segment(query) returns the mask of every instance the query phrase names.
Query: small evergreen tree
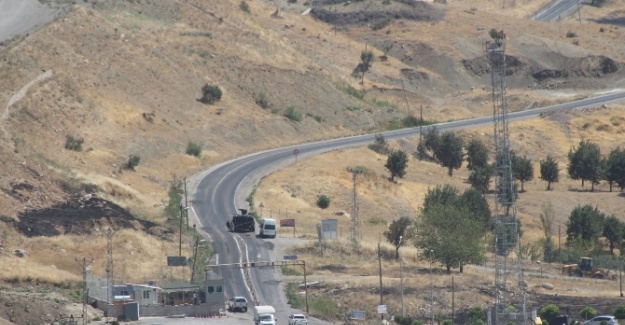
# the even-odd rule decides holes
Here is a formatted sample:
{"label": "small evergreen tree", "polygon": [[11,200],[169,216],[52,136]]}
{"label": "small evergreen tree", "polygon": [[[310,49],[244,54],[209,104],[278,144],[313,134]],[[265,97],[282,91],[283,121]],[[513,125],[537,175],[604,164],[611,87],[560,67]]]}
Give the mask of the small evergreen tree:
{"label": "small evergreen tree", "polygon": [[403,178],[405,174],[405,169],[406,171],[408,161],[408,157],[405,151],[401,150],[394,151],[388,156],[387,161],[384,167],[388,169],[391,174],[391,181],[395,182],[395,177]]}
{"label": "small evergreen tree", "polygon": [[551,190],[551,184],[559,181],[559,173],[558,162],[552,157],[549,154],[546,159],[540,161],[540,174],[541,172],[540,178],[544,181],[548,182],[547,191]]}
{"label": "small evergreen tree", "polygon": [[330,199],[327,195],[323,194],[323,195],[318,196],[317,203],[316,203],[319,208],[324,209],[328,208],[330,204],[331,200]]}
{"label": "small evergreen tree", "polygon": [[534,178],[534,173],[532,165],[530,160],[526,156],[520,157],[513,155],[512,165],[513,177],[521,182],[521,192],[525,192],[524,187],[524,182],[530,181]]}

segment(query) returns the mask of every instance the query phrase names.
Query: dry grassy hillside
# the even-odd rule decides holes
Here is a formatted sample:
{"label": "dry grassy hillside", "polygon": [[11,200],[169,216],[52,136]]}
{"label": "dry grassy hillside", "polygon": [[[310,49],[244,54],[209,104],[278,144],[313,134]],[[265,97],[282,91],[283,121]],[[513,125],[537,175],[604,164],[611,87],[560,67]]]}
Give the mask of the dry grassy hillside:
{"label": "dry grassy hillside", "polygon": [[[491,114],[488,70],[482,48],[490,28],[504,29],[508,34],[510,108],[516,110],[568,100],[625,85],[625,50],[618,41],[625,38],[618,18],[625,6],[622,1],[612,0],[600,9],[585,5],[582,25],[571,18],[554,24],[526,20],[544,1],[510,1],[502,11],[493,1],[422,3],[432,15],[418,20],[361,21],[350,23],[362,10],[388,11],[413,9],[393,0],[391,7],[380,7],[374,0],[346,5],[326,5],[321,0],[315,9],[333,11],[346,18],[339,23],[325,22],[311,14],[301,15],[306,6],[303,2],[249,0],[249,13],[242,10],[239,1],[89,0],[89,6],[74,5],[68,13],[34,33],[3,43],[0,52],[0,99],[3,117],[0,121],[0,207],[0,231],[4,250],[0,254],[0,278],[18,282],[32,280],[57,284],[79,281],[80,269],[75,258],[94,257],[93,273],[104,275],[106,227],[123,228],[115,236],[125,268],[147,272],[116,273],[128,281],[143,281],[147,278],[164,279],[180,276],[159,271],[167,255],[178,250],[163,212],[170,183],[222,161],[269,147],[389,129],[423,105],[426,120],[443,121]],[[382,170],[367,180],[369,189],[379,188],[394,195],[377,202],[362,193],[364,209],[389,217],[397,206],[416,212],[423,192],[429,185],[446,178],[437,176],[440,168],[423,163],[425,181],[412,174],[398,187],[381,180]],[[130,215],[120,212],[117,219],[95,211],[92,219],[70,213],[53,227],[56,235],[41,236],[30,227],[25,216],[82,202],[87,194],[94,194],[97,200],[112,201]],[[337,197],[336,205],[346,206],[349,181],[342,166],[318,171],[327,186],[318,188],[291,184],[281,191],[294,195],[294,208],[309,209],[310,199],[322,191]],[[559,139],[549,147],[562,154],[584,134],[554,132],[553,123],[541,128],[535,123],[526,124],[523,141],[533,141],[536,155],[543,150],[541,138]],[[365,48],[377,56],[362,85],[352,74]],[[314,158],[320,166],[328,165],[327,159],[336,159],[346,166],[378,160],[364,149],[349,162],[343,156]],[[198,102],[204,84],[220,86],[224,97],[212,106]],[[65,150],[66,136],[84,139],[82,151]],[[189,141],[202,146],[200,158],[184,154]],[[304,116],[299,123],[283,116],[290,105]],[[131,154],[141,158],[135,171],[122,169]],[[26,249],[30,255],[21,259],[9,253],[15,249]],[[520,212],[529,224],[536,207]],[[281,186],[257,192],[260,199]],[[412,148],[415,142],[407,140],[397,144]],[[614,21],[610,24],[596,23],[601,19]],[[454,177],[460,185],[463,172]],[[528,198],[535,191],[529,183]],[[380,59],[388,47],[387,60]],[[266,99],[265,109],[257,103]],[[568,194],[562,197],[575,203]]]}

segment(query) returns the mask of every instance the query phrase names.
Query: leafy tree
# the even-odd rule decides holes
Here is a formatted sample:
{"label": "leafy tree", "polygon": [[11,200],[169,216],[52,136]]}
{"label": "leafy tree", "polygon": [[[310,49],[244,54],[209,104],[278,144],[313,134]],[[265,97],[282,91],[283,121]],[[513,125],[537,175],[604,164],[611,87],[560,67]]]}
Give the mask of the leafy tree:
{"label": "leafy tree", "polygon": [[222,92],[220,88],[217,86],[206,84],[202,89],[202,97],[200,100],[202,103],[210,105],[220,100],[222,96]]}
{"label": "leafy tree", "polygon": [[484,194],[488,192],[492,176],[494,171],[492,165],[486,165],[486,166],[473,169],[469,176],[468,180],[471,185],[471,187]]}
{"label": "leafy tree", "polygon": [[469,143],[467,147],[467,168],[472,171],[481,168],[488,166],[488,149],[484,143],[478,139],[473,138]]}
{"label": "leafy tree", "polygon": [[432,127],[429,127],[424,136],[424,142],[426,149],[431,151],[433,154],[433,159],[437,159],[436,155],[441,141],[438,129],[434,126],[430,126]]}
{"label": "leafy tree", "polygon": [[467,217],[471,212],[467,208],[454,205],[445,205],[437,204],[428,208],[427,212],[422,210],[421,218],[422,222],[417,231],[417,239],[414,246],[427,250],[434,250],[433,259],[441,263],[446,267],[447,273],[451,273],[451,268],[472,263],[481,264],[485,257],[485,248],[481,240],[484,233],[481,224]]}
{"label": "leafy tree", "polygon": [[331,200],[327,195],[323,194],[321,195],[319,195],[316,203],[319,208],[324,209],[328,208],[330,204]]}
{"label": "leafy tree", "polygon": [[433,189],[429,189],[425,197],[422,210],[427,212],[431,207],[437,204],[444,205],[456,205],[459,198],[459,189],[447,184],[443,186],[438,186]]}
{"label": "leafy tree", "polygon": [[619,305],[614,309],[613,314],[618,320],[622,320],[625,319],[625,305]]}
{"label": "leafy tree", "polygon": [[559,173],[558,162],[552,157],[549,154],[546,159],[540,161],[540,171],[541,175],[540,178],[544,181],[548,182],[547,191],[551,190],[551,184],[559,181]]}
{"label": "leafy tree", "polygon": [[611,255],[614,255],[614,249],[623,239],[623,230],[625,229],[625,225],[618,219],[614,215],[607,217],[604,221],[602,234],[609,242],[609,246]]}
{"label": "leafy tree", "polygon": [[594,191],[594,187],[595,183],[598,183],[601,178],[601,153],[598,145],[586,140],[581,140],[578,148],[570,150],[568,154],[569,163],[568,168],[569,176],[573,179],[582,181],[582,186],[584,186],[584,181],[587,180],[591,182],[591,191]]}
{"label": "leafy tree", "polygon": [[595,240],[602,233],[602,229],[605,217],[597,208],[594,208],[590,205],[585,205],[583,206],[578,206],[574,208],[570,215],[566,225],[567,227],[567,240],[570,242],[577,240],[588,242]]}
{"label": "leafy tree", "polygon": [[596,316],[597,313],[595,309],[594,308],[589,306],[585,306],[580,312],[580,316],[586,320],[590,319]]}
{"label": "leafy tree", "polygon": [[624,186],[621,186],[621,192],[625,186],[625,150],[624,151],[617,147],[618,148],[613,149],[606,160],[604,174],[604,180],[609,181],[610,192],[612,192],[613,183],[615,182],[620,185],[623,184]]}
{"label": "leafy tree", "polygon": [[435,259],[447,267],[448,273],[451,267],[459,267],[462,273],[462,266],[471,263],[480,263],[484,258],[484,249],[481,240],[489,224],[490,212],[484,198],[474,190],[467,190],[461,197],[457,188],[449,185],[444,185],[429,190],[425,197],[421,217],[421,224],[417,231],[417,236],[414,246],[428,250],[434,250]]}
{"label": "leafy tree", "polygon": [[461,167],[463,160],[463,140],[452,132],[445,132],[441,137],[439,146],[436,151],[436,157],[440,162],[442,166],[448,168],[448,176],[453,176],[453,169],[458,169]]}
{"label": "leafy tree", "polygon": [[553,304],[549,304],[541,309],[539,314],[541,318],[541,319],[545,320],[548,322],[552,320],[559,315],[559,307]]}
{"label": "leafy tree", "polygon": [[483,226],[484,230],[490,229],[492,223],[491,216],[492,212],[484,195],[478,191],[470,188],[464,191],[460,198],[459,205],[466,207],[471,213],[467,216],[469,217]]}
{"label": "leafy tree", "polygon": [[410,233],[410,229],[413,224],[413,222],[408,216],[404,216],[396,220],[393,220],[389,227],[389,229],[383,233],[385,237],[390,244],[394,245],[396,254],[396,259],[399,259],[399,248],[406,245],[406,242],[410,239],[408,235]]}
{"label": "leafy tree", "polygon": [[375,59],[373,52],[367,50],[363,50],[361,53],[360,60],[361,60],[357,67],[353,70],[352,75],[356,77],[361,76],[361,83],[365,84],[364,83],[364,78],[365,74],[371,67]]}
{"label": "leafy tree", "polygon": [[396,150],[391,153],[388,157],[385,166],[391,173],[391,181],[395,181],[395,176],[402,178],[405,174],[405,170],[407,167],[408,157],[405,151],[401,150]]}
{"label": "leafy tree", "polygon": [[534,174],[533,167],[530,160],[526,156],[520,157],[514,155],[512,162],[512,171],[514,179],[521,181],[521,192],[525,192],[524,187],[524,182],[533,180]]}
{"label": "leafy tree", "polygon": [[382,154],[387,155],[390,151],[389,145],[388,144],[383,135],[383,134],[379,133],[375,135],[375,139],[373,144],[368,144],[368,148],[380,154]]}

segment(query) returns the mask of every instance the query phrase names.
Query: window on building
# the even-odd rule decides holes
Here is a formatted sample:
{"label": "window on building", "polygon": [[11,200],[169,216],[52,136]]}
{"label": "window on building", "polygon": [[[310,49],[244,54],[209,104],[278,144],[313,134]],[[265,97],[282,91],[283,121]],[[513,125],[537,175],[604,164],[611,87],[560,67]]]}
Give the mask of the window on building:
{"label": "window on building", "polygon": [[214,293],[215,291],[215,287],[213,286],[208,286],[207,292],[210,294]]}
{"label": "window on building", "polygon": [[216,286],[216,292],[218,293],[222,293],[223,291],[223,287],[221,285],[217,285],[219,286]]}
{"label": "window on building", "polygon": [[150,299],[150,291],[143,291],[143,299]]}

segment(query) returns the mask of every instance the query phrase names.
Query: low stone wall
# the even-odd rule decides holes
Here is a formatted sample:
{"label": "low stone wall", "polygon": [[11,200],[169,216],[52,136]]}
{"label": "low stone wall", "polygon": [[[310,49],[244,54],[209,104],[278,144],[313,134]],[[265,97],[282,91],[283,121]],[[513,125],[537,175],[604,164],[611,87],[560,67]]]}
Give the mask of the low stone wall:
{"label": "low stone wall", "polygon": [[[190,305],[161,305],[139,306],[139,317],[164,317],[173,316],[200,317],[207,317],[220,316],[220,308],[222,313],[223,311],[224,304],[215,303],[206,304]],[[95,307],[104,311],[106,317],[124,318],[124,305],[110,305],[105,301],[95,299]]]}

